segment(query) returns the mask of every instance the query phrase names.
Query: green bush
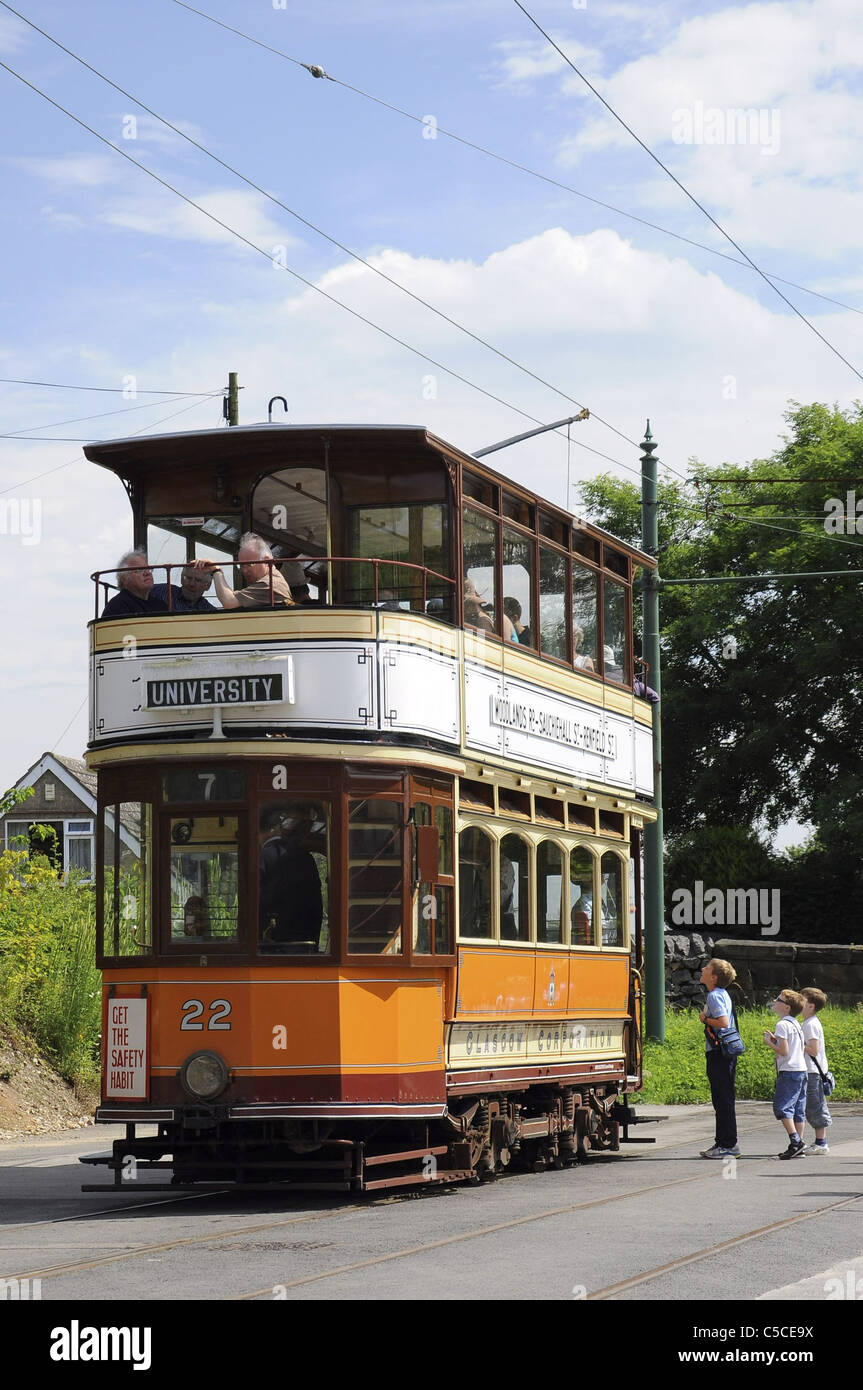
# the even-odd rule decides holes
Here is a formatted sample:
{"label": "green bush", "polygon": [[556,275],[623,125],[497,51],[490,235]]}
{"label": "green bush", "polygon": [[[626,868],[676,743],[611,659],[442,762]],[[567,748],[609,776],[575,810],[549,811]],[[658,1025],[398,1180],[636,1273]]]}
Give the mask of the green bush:
{"label": "green bush", "polygon": [[[638,1096],[642,1101],[663,1104],[710,1103],[710,1093],[705,1066],[704,1029],[695,1010],[679,1011],[668,1009],[666,1013],[666,1040],[664,1044],[647,1042],[644,1056],[644,1089]],[[819,1014],[824,1030],[829,1066],[837,1077],[837,1086],[831,1101],[863,1100],[863,1006],[846,1009],[827,1005]],[[775,1077],[774,1055],[762,1040],[763,1031],[775,1027],[776,1015],[766,1008],[739,1012],[737,1016],[739,1030],[747,1050],[738,1060],[736,1082],[737,1099],[770,1100],[773,1093]]]}
{"label": "green bush", "polygon": [[25,852],[7,851],[0,855],[0,1020],[12,1028],[23,1027],[64,1077],[76,1084],[91,1087],[99,1081],[100,1058],[101,999],[100,976],[95,964],[95,909],[93,888],[70,875],[62,883],[50,863],[40,856],[30,859]]}

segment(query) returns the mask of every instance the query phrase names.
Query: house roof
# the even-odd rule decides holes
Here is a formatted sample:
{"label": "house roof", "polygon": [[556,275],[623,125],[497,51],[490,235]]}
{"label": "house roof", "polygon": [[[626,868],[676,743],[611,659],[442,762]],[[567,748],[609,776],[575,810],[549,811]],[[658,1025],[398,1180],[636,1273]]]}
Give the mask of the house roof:
{"label": "house roof", "polygon": [[[46,751],[36,763],[31,766],[15,784],[17,791],[32,786],[46,773],[51,773],[86,806],[93,817],[97,816],[97,777],[82,760],[65,757]],[[122,841],[135,852],[139,852],[141,831],[140,816],[134,803],[125,803],[120,815]],[[22,813],[16,813],[19,819]]]}

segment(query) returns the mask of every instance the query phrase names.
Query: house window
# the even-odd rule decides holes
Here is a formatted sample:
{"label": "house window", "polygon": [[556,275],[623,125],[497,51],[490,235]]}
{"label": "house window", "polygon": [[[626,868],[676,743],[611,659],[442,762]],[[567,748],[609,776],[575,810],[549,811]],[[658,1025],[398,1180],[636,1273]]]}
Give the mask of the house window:
{"label": "house window", "polygon": [[94,846],[93,821],[89,819],[83,820],[68,820],[65,824],[65,841],[64,868],[67,873],[79,874],[88,881],[93,877]]}

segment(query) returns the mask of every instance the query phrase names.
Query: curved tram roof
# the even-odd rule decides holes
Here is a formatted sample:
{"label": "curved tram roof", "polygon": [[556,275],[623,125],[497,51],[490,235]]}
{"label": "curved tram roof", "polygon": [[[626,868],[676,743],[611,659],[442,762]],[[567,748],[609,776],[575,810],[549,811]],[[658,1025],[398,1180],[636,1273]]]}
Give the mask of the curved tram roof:
{"label": "curved tram roof", "polygon": [[527,499],[534,500],[547,511],[577,525],[588,534],[613,543],[647,568],[656,568],[655,558],[593,523],[586,521],[495,470],[468,452],[432,433],[425,424],[307,423],[260,422],[256,424],[123,438],[87,444],[83,451],[87,459],[125,480],[135,480],[161,464],[177,461],[179,451],[186,462],[200,462],[214,455],[215,443],[220,461],[269,453],[280,436],[300,443],[305,436],[311,442],[327,437],[383,437],[391,447],[401,434],[404,441],[427,446],[470,466],[471,470]]}

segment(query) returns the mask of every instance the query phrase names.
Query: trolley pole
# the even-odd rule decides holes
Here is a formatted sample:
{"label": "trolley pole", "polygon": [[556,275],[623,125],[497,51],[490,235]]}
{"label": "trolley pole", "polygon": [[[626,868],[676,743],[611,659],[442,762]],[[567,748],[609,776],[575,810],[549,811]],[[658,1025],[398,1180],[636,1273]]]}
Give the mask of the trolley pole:
{"label": "trolley pole", "polygon": [[237,426],[239,422],[239,397],[238,372],[229,372],[228,379],[228,394],[226,402],[226,418],[229,426]]}
{"label": "trolley pole", "polygon": [[[661,752],[661,703],[652,706],[654,789],[657,817],[655,823],[647,825],[644,832],[644,868],[646,1007],[646,1036],[661,1042],[665,1040],[664,882],[663,863],[662,761]],[[658,552],[658,461],[653,455],[657,445],[652,436],[648,419],[642,450],[642,550],[655,557]],[[659,576],[656,570],[646,570],[643,583],[643,654],[649,670],[645,678],[661,697],[659,621]]]}

